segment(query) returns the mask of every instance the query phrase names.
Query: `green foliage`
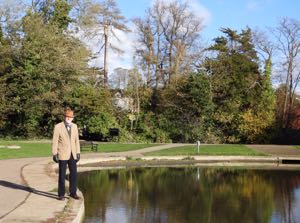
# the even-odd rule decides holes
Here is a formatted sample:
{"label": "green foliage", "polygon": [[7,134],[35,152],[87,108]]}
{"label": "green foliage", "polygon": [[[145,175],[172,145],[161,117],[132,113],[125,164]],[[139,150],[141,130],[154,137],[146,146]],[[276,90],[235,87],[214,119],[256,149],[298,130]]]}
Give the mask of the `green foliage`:
{"label": "green foliage", "polygon": [[6,100],[3,96],[6,92],[6,85],[4,81],[4,77],[6,73],[10,72],[12,68],[12,47],[11,47],[8,39],[4,36],[1,25],[0,26],[0,76],[0,125],[0,135],[1,133],[1,129],[5,128],[5,127],[7,119],[6,113],[7,114]]}
{"label": "green foliage", "polygon": [[65,95],[64,100],[68,106],[73,107],[77,115],[77,120],[83,125],[85,120],[92,116],[98,115],[104,112],[113,114],[114,110],[112,103],[112,97],[110,92],[106,89],[102,89],[96,88],[90,85],[85,82],[80,82],[73,86],[72,90]]}
{"label": "green foliage", "polygon": [[63,30],[66,30],[70,22],[72,21],[69,15],[71,9],[71,5],[69,4],[67,0],[55,0],[54,5],[53,16],[51,20],[51,22],[55,24],[58,27]]}
{"label": "green foliage", "polygon": [[135,133],[140,135],[147,141],[155,141],[155,131],[157,127],[157,125],[155,115],[153,112],[147,112],[147,113],[140,115],[140,118],[137,124],[135,131]]}
{"label": "green foliage", "polygon": [[93,116],[86,120],[87,126],[89,127],[89,131],[90,133],[94,133],[101,134],[104,138],[108,138],[109,136],[109,128],[117,128],[119,127],[115,119],[115,117],[108,113],[102,113],[96,116]]}
{"label": "green foliage", "polygon": [[44,23],[47,24],[51,24],[62,30],[66,30],[68,26],[72,21],[72,20],[69,15],[70,12],[72,8],[70,3],[66,0],[40,0],[32,3],[34,6],[34,10],[33,14],[37,15],[41,18],[42,18]]}
{"label": "green foliage", "polygon": [[162,130],[157,128],[157,129],[154,130],[154,135],[155,137],[153,141],[157,143],[170,143],[171,141],[169,137],[168,132]]}
{"label": "green foliage", "polygon": [[210,90],[209,78],[203,74],[199,73],[200,74],[193,74],[188,77],[177,80],[177,82],[161,92],[160,100],[159,105],[160,104],[159,110],[161,114],[159,118],[160,127],[168,133],[173,141],[190,142],[194,142],[198,140],[205,141],[208,130],[214,125],[210,122],[210,118],[213,108]]}
{"label": "green foliage", "polygon": [[266,65],[266,74],[264,75],[259,72],[258,58],[252,42],[252,34],[249,28],[239,34],[235,31],[230,29],[224,29],[220,30],[225,34],[225,37],[216,38],[214,45],[208,49],[217,53],[216,58],[206,60],[205,65],[211,74],[211,80],[213,100],[215,107],[213,118],[217,128],[221,130],[224,138],[224,142],[255,142],[263,140],[264,132],[273,124],[274,118],[274,95],[271,86],[270,76],[271,62]]}
{"label": "green foliage", "polygon": [[33,137],[40,135],[46,136],[51,134],[54,123],[58,121],[58,115],[61,114],[64,103],[64,95],[72,89],[72,85],[76,84],[79,80],[79,76],[83,74],[87,64],[84,62],[88,56],[88,52],[79,41],[57,31],[57,27],[51,24],[46,25],[40,16],[34,15],[29,15],[23,18],[22,25],[24,36],[21,40],[19,48],[15,48],[12,57],[12,69],[1,77],[1,84],[5,84],[5,91],[3,95],[4,100],[5,114],[4,120],[7,120],[4,127],[5,131],[4,135],[9,134],[17,136]]}
{"label": "green foliage", "polygon": [[262,76],[261,85],[261,92],[257,99],[256,104],[249,109],[245,111],[241,115],[242,120],[239,129],[241,135],[242,135],[246,142],[265,143],[270,142],[272,139],[275,127],[275,95],[272,86],[270,77],[272,64],[270,59],[266,61],[265,72],[264,76]]}

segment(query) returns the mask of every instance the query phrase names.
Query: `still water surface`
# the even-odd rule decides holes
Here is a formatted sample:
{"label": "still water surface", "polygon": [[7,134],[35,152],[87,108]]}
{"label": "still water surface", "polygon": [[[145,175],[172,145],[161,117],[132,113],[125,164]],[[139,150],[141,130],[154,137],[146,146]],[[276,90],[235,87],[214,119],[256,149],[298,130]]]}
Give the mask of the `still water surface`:
{"label": "still water surface", "polygon": [[114,170],[105,170],[80,173],[78,185],[85,197],[85,223],[198,223],[238,223],[242,222],[265,223],[300,223],[300,171],[282,170],[264,170],[224,168],[141,168]]}

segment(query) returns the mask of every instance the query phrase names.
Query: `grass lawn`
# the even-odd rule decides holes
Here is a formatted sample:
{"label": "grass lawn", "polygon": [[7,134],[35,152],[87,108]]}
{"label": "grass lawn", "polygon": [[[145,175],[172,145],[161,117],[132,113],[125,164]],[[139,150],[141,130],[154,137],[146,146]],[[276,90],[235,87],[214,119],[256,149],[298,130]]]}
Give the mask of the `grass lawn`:
{"label": "grass lawn", "polygon": [[22,148],[18,149],[0,148],[0,159],[25,158],[32,157],[42,157],[51,156],[51,145],[49,142],[35,141],[0,141],[0,146],[19,146]]}
{"label": "grass lawn", "polygon": [[243,145],[202,145],[199,150],[199,154],[198,154],[196,146],[185,146],[167,149],[159,151],[147,153],[146,155],[153,156],[165,156],[182,155],[186,156],[195,155],[231,155],[252,156],[266,156],[267,154],[253,150]]}
{"label": "grass lawn", "polygon": [[[51,143],[46,141],[0,141],[0,146],[6,146],[4,148],[0,148],[0,159],[26,158],[33,157],[47,157],[47,156],[51,157]],[[100,143],[98,148],[99,148],[98,152],[118,152],[134,150],[140,149],[148,147],[158,145],[156,144],[130,144],[108,143]],[[82,151],[83,153],[90,152],[90,147],[85,147]],[[8,146],[20,146],[20,149],[12,149],[6,148]]]}

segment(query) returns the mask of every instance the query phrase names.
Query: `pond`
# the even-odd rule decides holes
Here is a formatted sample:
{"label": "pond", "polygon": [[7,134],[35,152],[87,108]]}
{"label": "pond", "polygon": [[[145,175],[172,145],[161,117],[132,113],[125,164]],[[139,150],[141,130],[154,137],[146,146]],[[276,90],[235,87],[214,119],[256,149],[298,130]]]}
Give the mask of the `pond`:
{"label": "pond", "polygon": [[85,223],[92,223],[174,223],[236,223],[244,222],[263,223],[300,222],[300,170],[264,170],[260,169],[185,167],[177,168],[165,168],[135,168],[86,172],[79,174],[78,185],[85,198]]}

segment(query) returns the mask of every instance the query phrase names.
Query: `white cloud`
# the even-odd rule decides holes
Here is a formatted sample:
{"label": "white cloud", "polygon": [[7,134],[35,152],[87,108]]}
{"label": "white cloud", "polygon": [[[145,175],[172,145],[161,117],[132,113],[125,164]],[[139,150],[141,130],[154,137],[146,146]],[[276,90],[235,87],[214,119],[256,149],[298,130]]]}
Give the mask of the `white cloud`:
{"label": "white cloud", "polygon": [[[206,25],[210,22],[211,18],[211,14],[209,10],[203,5],[200,2],[200,0],[182,0],[182,2],[187,2],[190,7],[190,8],[196,16],[198,16],[201,20],[202,18],[205,25]],[[161,2],[168,3],[174,2],[174,0],[160,0]],[[151,4],[149,5],[153,6],[157,0],[152,0]]]}
{"label": "white cloud", "polygon": [[212,15],[211,14],[209,10],[205,7],[197,0],[189,0],[188,3],[190,4],[191,8],[195,14],[196,15],[203,19],[204,25],[208,25],[210,23]]}
{"label": "white cloud", "polygon": [[110,64],[109,66],[112,72],[115,68],[121,67],[124,68],[129,69],[133,67],[132,61],[134,53],[134,46],[136,42],[136,35],[133,31],[133,26],[131,23],[129,26],[132,31],[132,32],[126,33],[117,30],[116,33],[117,34],[120,41],[115,40],[117,39],[112,39],[112,44],[119,47],[125,53],[121,54],[121,55],[111,51],[109,52],[110,54],[108,63]]}
{"label": "white cloud", "polygon": [[273,0],[250,0],[246,2],[246,10],[250,11],[254,11],[261,10],[263,8],[269,7],[267,6],[273,4]]}

